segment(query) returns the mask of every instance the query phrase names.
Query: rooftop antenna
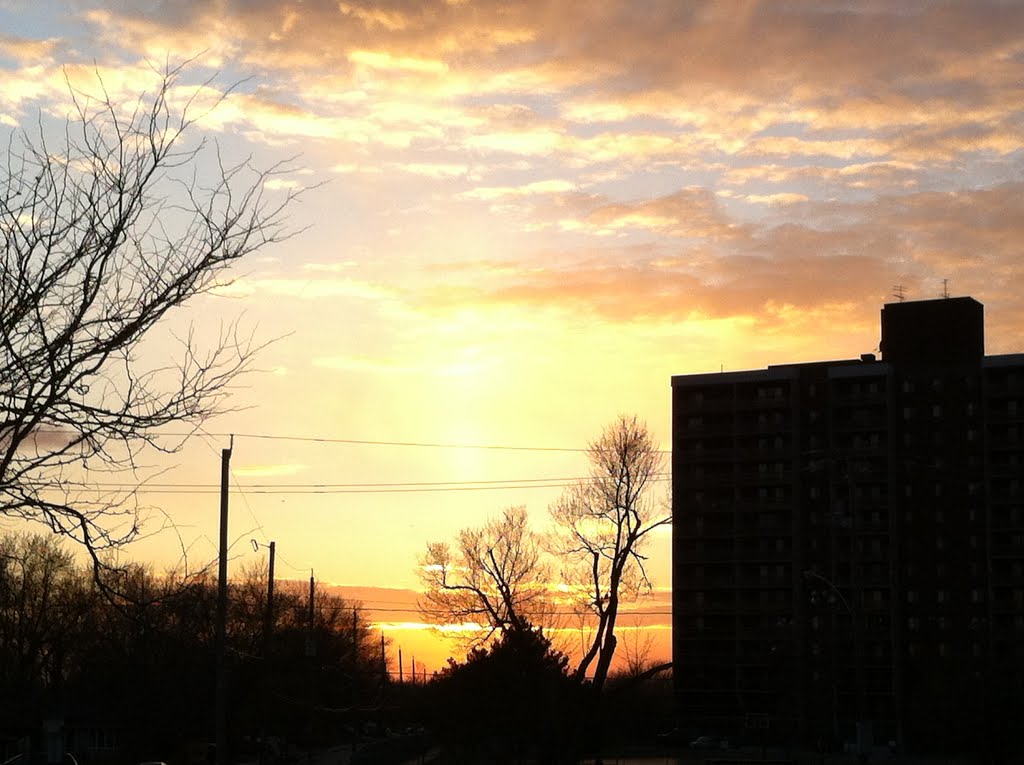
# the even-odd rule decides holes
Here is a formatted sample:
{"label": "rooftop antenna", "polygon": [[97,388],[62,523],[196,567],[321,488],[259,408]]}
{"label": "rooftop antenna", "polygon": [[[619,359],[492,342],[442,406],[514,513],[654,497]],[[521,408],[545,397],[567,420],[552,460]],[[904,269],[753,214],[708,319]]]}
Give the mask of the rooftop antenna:
{"label": "rooftop antenna", "polygon": [[893,286],[893,295],[900,303],[904,302],[905,298],[905,288],[902,284],[898,284]]}
{"label": "rooftop antenna", "polygon": [[950,297],[948,289],[948,279],[943,279],[943,298],[947,299]]}

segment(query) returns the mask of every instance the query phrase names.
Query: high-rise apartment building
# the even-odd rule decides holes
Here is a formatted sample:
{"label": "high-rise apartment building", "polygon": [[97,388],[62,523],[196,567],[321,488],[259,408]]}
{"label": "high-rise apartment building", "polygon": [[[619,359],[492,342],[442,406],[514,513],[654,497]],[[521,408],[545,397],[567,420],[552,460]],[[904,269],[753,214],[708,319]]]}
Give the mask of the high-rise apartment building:
{"label": "high-rise apartment building", "polygon": [[1024,708],[1024,354],[985,356],[983,306],[971,297],[887,304],[882,311],[880,357],[769,366],[765,370],[673,376],[673,646],[677,702],[683,720],[712,732],[736,735],[743,726],[767,727],[770,740],[868,747],[895,741],[914,749],[998,746]]}

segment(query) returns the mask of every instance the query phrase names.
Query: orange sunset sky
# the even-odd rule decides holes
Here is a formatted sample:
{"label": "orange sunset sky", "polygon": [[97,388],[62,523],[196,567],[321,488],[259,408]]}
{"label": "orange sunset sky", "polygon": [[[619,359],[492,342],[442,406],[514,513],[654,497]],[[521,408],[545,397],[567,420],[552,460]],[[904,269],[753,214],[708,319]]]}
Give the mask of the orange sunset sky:
{"label": "orange sunset sky", "polygon": [[[68,85],[95,91],[97,73],[113,98],[132,98],[153,83],[152,67],[191,58],[179,92],[207,103],[234,84],[223,103],[194,126],[193,137],[216,141],[228,159],[251,155],[261,167],[292,158],[293,170],[270,181],[268,195],[307,187],[290,215],[296,235],[243,261],[230,284],[174,315],[145,348],[156,364],[175,352],[167,337],[191,322],[212,339],[222,323],[236,318],[270,344],[228,402],[233,408],[171,459],[152,454],[142,497],[151,510],[150,534],[125,554],[161,567],[177,564],[184,546],[195,565],[216,557],[219,455],[233,432],[231,527],[235,567],[266,558],[248,542],[276,540],[280,578],[308,577],[354,589],[397,643],[435,668],[446,648],[427,647],[413,606],[417,559],[428,540],[444,540],[511,505],[525,504],[539,530],[563,484],[587,469],[580,449],[620,412],[640,415],[667,450],[670,436],[670,375],[860,355],[877,347],[879,310],[899,283],[911,299],[970,294],[986,304],[988,353],[1024,351],[1024,3],[1011,1],[711,2],[429,0],[421,2],[219,0],[133,3],[0,2],[0,123],[4,132],[60,122],[68,112]],[[637,607],[668,656],[669,531],[649,547],[656,598]]]}

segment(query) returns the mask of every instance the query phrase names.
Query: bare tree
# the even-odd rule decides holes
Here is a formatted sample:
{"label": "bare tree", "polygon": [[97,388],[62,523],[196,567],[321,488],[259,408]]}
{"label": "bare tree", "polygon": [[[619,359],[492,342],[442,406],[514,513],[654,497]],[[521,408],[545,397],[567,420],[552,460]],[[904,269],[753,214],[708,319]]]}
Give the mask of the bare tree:
{"label": "bare tree", "polygon": [[639,619],[635,618],[622,642],[624,661],[623,676],[631,678],[640,676],[653,665],[650,658],[654,645],[654,636],[644,629]]}
{"label": "bare tree", "polygon": [[445,542],[428,543],[426,554],[421,558],[419,572],[425,591],[420,603],[420,610],[428,621],[437,624],[473,622],[484,625],[485,631],[470,638],[472,644],[484,643],[497,633],[531,630],[548,611],[548,572],[543,560],[542,540],[530,529],[525,507],[508,507],[499,518],[490,520],[483,527],[463,529],[458,535],[455,550]]}
{"label": "bare tree", "polygon": [[85,546],[99,575],[107,551],[139,535],[140,509],[134,492],[96,489],[96,475],[136,476],[143,448],[175,452],[184,441],[160,438],[161,427],[180,422],[190,431],[224,406],[231,381],[248,366],[257,345],[233,323],[221,328],[218,340],[202,344],[193,328],[177,338],[181,349],[162,361],[141,342],[178,307],[224,282],[226,270],[246,254],[287,236],[283,214],[296,192],[265,192],[268,178],[288,168],[254,169],[248,161],[226,165],[217,146],[188,140],[200,110],[196,101],[182,97],[181,67],[164,70],[155,89],[127,105],[114,102],[97,76],[95,97],[68,86],[73,107],[57,146],[52,144],[41,121],[35,132],[12,133],[0,177],[0,235],[4,243],[0,285],[0,515],[37,521]]}
{"label": "bare tree", "polygon": [[563,579],[579,597],[579,606],[596,621],[589,646],[585,649],[576,670],[576,678],[583,678],[596,658],[593,684],[599,689],[604,685],[616,647],[615,625],[621,602],[634,600],[651,586],[644,567],[643,543],[651,531],[672,521],[662,503],[651,497],[651,484],[662,470],[663,459],[645,424],[634,417],[619,416],[588,449],[590,476],[571,485],[549,509],[556,528],[552,536],[552,550],[568,562]]}

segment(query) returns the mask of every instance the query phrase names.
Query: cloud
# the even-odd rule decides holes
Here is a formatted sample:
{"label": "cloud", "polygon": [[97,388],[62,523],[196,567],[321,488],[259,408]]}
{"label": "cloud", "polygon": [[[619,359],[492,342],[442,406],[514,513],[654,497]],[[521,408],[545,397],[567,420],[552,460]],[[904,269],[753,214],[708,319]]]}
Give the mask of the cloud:
{"label": "cloud", "polygon": [[[235,92],[214,118],[222,128],[242,124],[251,140],[311,139],[409,151],[422,146],[459,147],[477,156],[508,155],[584,167],[613,162],[635,169],[652,160],[694,166],[714,155],[763,163],[818,159],[845,163],[892,162],[949,165],[967,154],[1011,154],[1022,142],[1019,69],[1024,55],[1024,6],[992,0],[882,5],[747,2],[726,7],[714,2],[654,5],[640,11],[628,0],[609,0],[581,15],[574,7],[538,1],[510,5],[496,0],[462,3],[428,0],[422,3],[314,0],[295,6],[266,1],[206,0],[193,3],[162,4],[145,12],[113,5],[83,13],[94,34],[114,47],[159,61],[174,51],[214,51],[199,58],[201,65],[253,72],[258,92]],[[456,177],[446,167],[404,157],[407,171],[435,177]],[[11,46],[53,51],[53,41],[14,41]]]}
{"label": "cloud", "polygon": [[[626,0],[606,0],[581,13],[571,5],[542,2],[420,3],[318,0],[287,6],[268,0],[205,0],[140,10],[114,5],[83,13],[90,31],[119,51],[212,50],[196,64],[204,73],[217,64],[252,75],[203,120],[203,128],[250,139],[312,146],[352,187],[352,199],[384,212],[373,222],[409,249],[392,283],[280,276],[240,280],[233,293],[391,300],[432,312],[465,303],[583,311],[613,321],[684,319],[693,312],[723,318],[878,303],[896,281],[922,290],[946,277],[1001,304],[1020,304],[1005,285],[1019,278],[1019,185],[1024,129],[1020,72],[1024,59],[1024,5],[996,0],[822,5],[811,1],[636,5]],[[76,75],[89,73],[67,40],[3,39],[0,47],[16,60],[0,90],[0,106],[9,121],[31,102],[53,98],[62,85],[57,59],[66,57]],[[520,238],[492,241],[514,255],[464,265],[455,235],[418,236],[425,231],[459,232],[471,226]],[[143,65],[118,66],[98,64],[118,94],[142,83]],[[200,86],[187,90],[204,105],[222,98],[224,88]]]}
{"label": "cloud", "polygon": [[491,201],[511,197],[516,197],[540,194],[551,194],[567,192],[573,190],[574,184],[570,181],[554,179],[534,181],[517,186],[491,187],[479,187],[463,193],[458,196],[469,199],[477,199]]}
{"label": "cloud", "polygon": [[13,58],[23,66],[31,66],[38,65],[40,61],[51,60],[60,43],[56,37],[42,40],[36,40],[8,35],[0,33],[0,54]]}
{"label": "cloud", "polygon": [[[708,213],[701,224],[690,223],[690,233],[708,236],[713,242],[674,246],[664,240],[648,248],[610,246],[536,257],[518,271],[505,264],[477,263],[475,277],[452,266],[447,283],[424,294],[424,303],[433,310],[470,304],[508,304],[586,313],[610,322],[683,321],[695,313],[708,317],[752,317],[761,322],[791,321],[798,311],[810,317],[855,305],[876,306],[888,298],[891,285],[901,283],[922,299],[939,293],[943,276],[954,278],[958,294],[975,294],[985,302],[1019,304],[1012,286],[1024,279],[1024,266],[1019,257],[1019,243],[1024,234],[1024,184],[1011,184],[992,189],[951,193],[914,193],[840,206],[824,203],[806,203],[806,222],[735,226],[725,212],[713,205],[695,207]],[[597,205],[585,219],[597,226],[636,224],[639,211],[662,211],[648,218],[664,229],[686,220],[683,212],[705,196],[684,194],[635,205]],[[490,273],[501,266],[503,283],[493,286]],[[537,267],[546,260],[558,266]]]}

